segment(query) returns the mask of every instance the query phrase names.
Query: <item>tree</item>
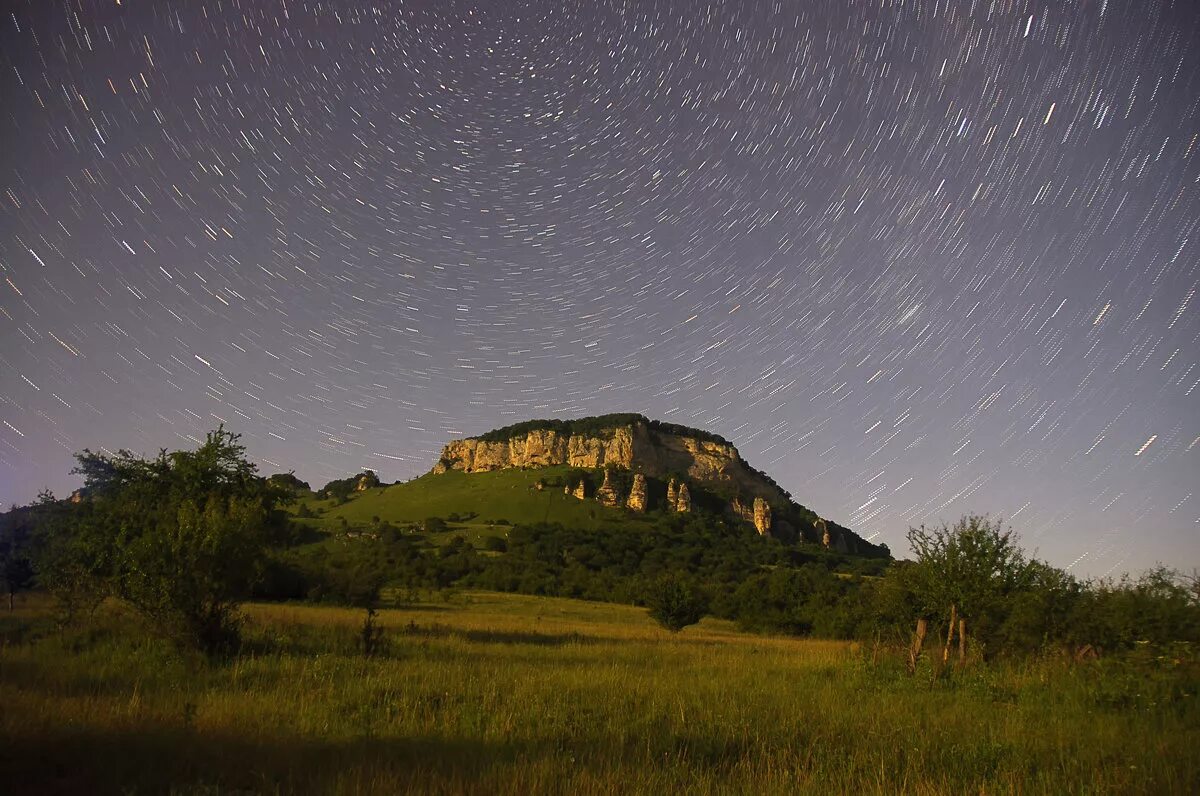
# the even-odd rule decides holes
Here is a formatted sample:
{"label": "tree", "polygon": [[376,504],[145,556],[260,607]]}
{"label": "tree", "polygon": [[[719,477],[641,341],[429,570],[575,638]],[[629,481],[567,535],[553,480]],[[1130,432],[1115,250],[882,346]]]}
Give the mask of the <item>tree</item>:
{"label": "tree", "polygon": [[268,477],[268,481],[274,484],[291,490],[297,492],[307,492],[311,491],[308,483],[298,478],[294,473],[290,471],[286,473],[278,473]]}
{"label": "tree", "polygon": [[14,598],[16,593],[30,588],[33,583],[33,570],[29,555],[28,544],[28,530],[21,521],[26,513],[14,509],[7,517],[0,517],[0,566],[0,582],[8,596],[8,608],[10,612],[14,609]]}
{"label": "tree", "polygon": [[61,506],[46,517],[38,574],[61,594],[73,592],[78,583],[99,584],[131,605],[158,630],[178,643],[211,654],[228,650],[237,643],[240,618],[237,607],[263,572],[272,532],[285,524],[276,506],[289,497],[280,487],[254,475],[256,467],[246,459],[238,436],[220,428],[208,434],[205,442],[193,451],[162,452],[150,461],[123,450],[112,456],[85,450],[75,457],[90,497],[76,505]]}
{"label": "tree", "polygon": [[665,574],[651,583],[645,594],[645,601],[651,617],[661,626],[672,632],[678,632],[685,627],[699,622],[707,611],[707,602],[702,594],[689,583],[672,574]]}
{"label": "tree", "polygon": [[54,598],[56,618],[61,625],[71,624],[81,613],[93,611],[109,594],[109,585],[106,576],[110,569],[109,552],[101,540],[103,535],[94,526],[96,522],[94,507],[90,500],[77,504],[57,501],[49,490],[43,490],[31,508],[33,523],[32,560],[36,583]]}
{"label": "tree", "polygon": [[928,529],[924,526],[909,529],[907,539],[917,559],[916,564],[907,574],[924,616],[947,616],[949,625],[943,659],[948,658],[950,645],[957,629],[960,640],[960,655],[965,652],[965,632],[967,620],[978,625],[977,630],[988,631],[1003,621],[1008,596],[1027,586],[1032,576],[1032,570],[1019,546],[1014,531],[1004,528],[1000,521],[977,515],[967,515],[954,524]]}

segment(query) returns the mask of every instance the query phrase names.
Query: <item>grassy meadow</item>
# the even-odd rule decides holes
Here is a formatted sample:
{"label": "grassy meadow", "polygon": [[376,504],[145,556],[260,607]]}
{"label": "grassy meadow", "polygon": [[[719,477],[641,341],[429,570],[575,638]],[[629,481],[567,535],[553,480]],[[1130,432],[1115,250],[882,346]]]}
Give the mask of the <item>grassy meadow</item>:
{"label": "grassy meadow", "polygon": [[712,618],[673,636],[652,623],[641,608],[549,598],[469,592],[379,612],[386,645],[380,655],[365,659],[357,644],[364,611],[301,605],[249,605],[244,647],[236,659],[215,663],[185,656],[145,633],[131,614],[107,605],[87,625],[59,631],[35,595],[0,617],[0,786],[5,793],[684,793],[1194,793],[1200,785],[1200,709],[1194,696],[1196,672],[1175,659],[1101,660],[1077,665],[1056,661],[970,667],[935,677],[927,665],[910,677],[899,660],[863,644],[754,637]]}

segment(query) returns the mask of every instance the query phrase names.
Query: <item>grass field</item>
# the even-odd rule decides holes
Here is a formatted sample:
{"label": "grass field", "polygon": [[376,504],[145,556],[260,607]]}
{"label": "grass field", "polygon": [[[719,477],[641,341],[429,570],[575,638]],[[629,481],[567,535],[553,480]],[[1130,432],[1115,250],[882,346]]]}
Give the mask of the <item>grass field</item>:
{"label": "grass field", "polygon": [[593,793],[1195,793],[1200,785],[1200,709],[1194,696],[1195,672],[1172,660],[1101,661],[1075,666],[1057,662],[967,668],[933,681],[927,669],[910,678],[899,664],[852,644],[749,636],[713,619],[673,636],[653,625],[640,608],[488,593],[462,595],[380,613],[386,632],[385,654],[366,660],[355,647],[362,611],[287,605],[249,605],[245,650],[224,664],[186,658],[141,632],[131,616],[106,607],[89,627],[57,632],[34,597],[0,619],[0,791],[7,793]]}

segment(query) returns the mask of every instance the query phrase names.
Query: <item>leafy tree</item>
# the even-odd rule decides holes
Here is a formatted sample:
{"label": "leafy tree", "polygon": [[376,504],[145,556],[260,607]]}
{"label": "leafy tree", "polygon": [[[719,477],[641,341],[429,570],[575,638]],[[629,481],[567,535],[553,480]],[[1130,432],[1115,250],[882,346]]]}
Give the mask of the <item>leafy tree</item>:
{"label": "leafy tree", "polygon": [[238,604],[262,573],[272,533],[285,525],[276,506],[288,497],[276,486],[255,475],[255,465],[246,460],[238,436],[221,428],[208,434],[205,442],[193,451],[162,452],[150,461],[123,450],[114,455],[83,451],[75,457],[90,497],[77,505],[58,509],[48,517],[39,574],[59,595],[77,590],[79,583],[99,584],[134,607],[158,630],[179,643],[211,654],[230,649],[237,641],[240,622]]}
{"label": "leafy tree", "polygon": [[1072,624],[1070,639],[1074,644],[1087,643],[1105,650],[1129,648],[1142,641],[1158,645],[1174,641],[1200,642],[1200,600],[1181,574],[1160,565],[1146,572],[1136,579],[1125,577],[1116,582],[1102,581],[1091,584],[1074,606],[1070,618]]}
{"label": "leafy tree", "polygon": [[1004,528],[1000,521],[977,515],[966,515],[952,526],[910,528],[906,537],[916,556],[916,565],[908,574],[920,608],[926,616],[946,616],[951,625],[947,640],[948,646],[956,618],[975,624],[975,632],[988,633],[1004,620],[1009,596],[1031,584],[1033,570],[1019,546],[1014,531]]}
{"label": "leafy tree", "polygon": [[687,626],[698,623],[707,611],[707,602],[702,594],[689,583],[673,574],[665,574],[651,583],[645,594],[645,601],[651,617],[661,626],[672,632],[678,632]]}
{"label": "leafy tree", "polygon": [[371,470],[365,470],[358,474],[347,478],[330,481],[318,493],[319,497],[334,500],[335,504],[340,505],[348,501],[350,495],[359,490],[360,485],[364,488],[373,488],[382,485],[376,473]]}
{"label": "leafy tree", "polygon": [[93,502],[89,500],[75,505],[57,501],[49,490],[43,490],[32,507],[34,529],[33,564],[36,583],[54,598],[55,610],[59,624],[71,624],[81,613],[91,613],[111,592],[107,576],[111,570],[111,550],[105,545]]}
{"label": "leafy tree", "polygon": [[309,484],[295,476],[294,472],[272,474],[268,479],[273,485],[277,485],[291,490],[297,492],[309,492],[310,488]]}
{"label": "leafy tree", "polygon": [[995,643],[1003,649],[1011,651],[1033,652],[1059,640],[1073,640],[1075,633],[1073,617],[1084,594],[1084,586],[1066,572],[1034,559],[1028,563],[1028,577],[1022,588],[1011,593],[1008,600],[1006,613],[994,636]]}

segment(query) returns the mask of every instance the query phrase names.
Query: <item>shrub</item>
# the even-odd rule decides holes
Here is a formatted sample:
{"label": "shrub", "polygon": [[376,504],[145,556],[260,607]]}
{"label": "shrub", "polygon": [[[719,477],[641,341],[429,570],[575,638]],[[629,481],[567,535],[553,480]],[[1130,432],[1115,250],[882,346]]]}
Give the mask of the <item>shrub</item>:
{"label": "shrub", "polygon": [[666,574],[653,581],[647,589],[644,598],[651,617],[661,626],[672,632],[678,632],[684,628],[700,621],[707,611],[707,602],[702,594],[689,583],[672,574]]}

